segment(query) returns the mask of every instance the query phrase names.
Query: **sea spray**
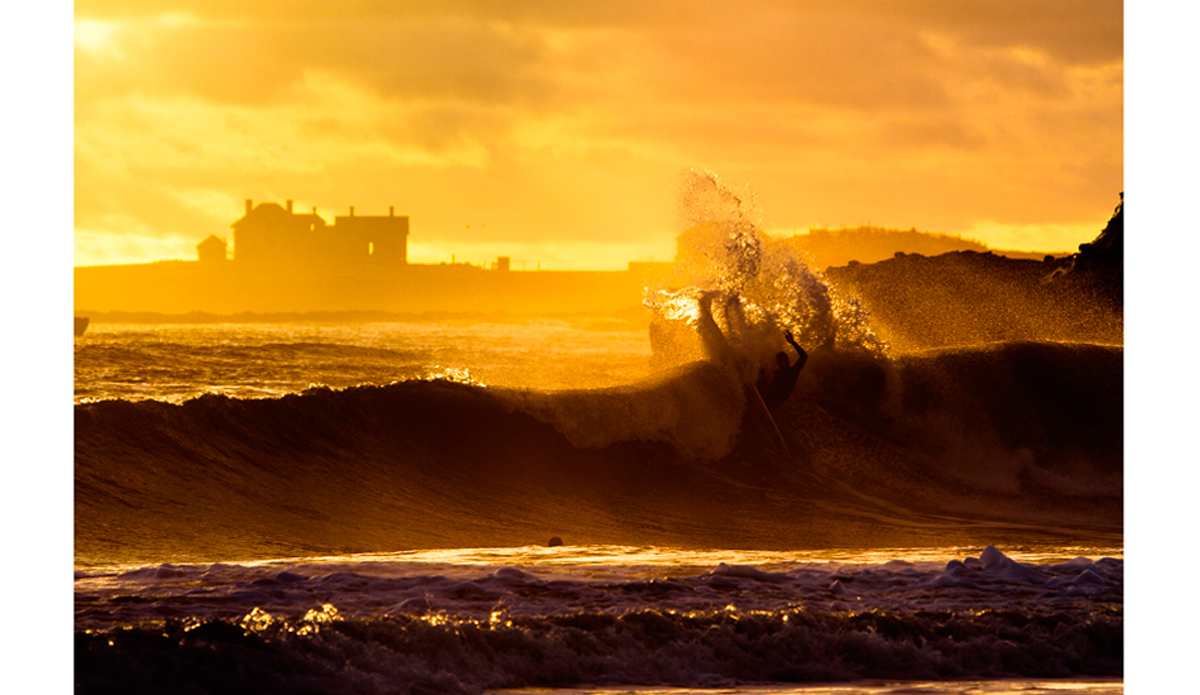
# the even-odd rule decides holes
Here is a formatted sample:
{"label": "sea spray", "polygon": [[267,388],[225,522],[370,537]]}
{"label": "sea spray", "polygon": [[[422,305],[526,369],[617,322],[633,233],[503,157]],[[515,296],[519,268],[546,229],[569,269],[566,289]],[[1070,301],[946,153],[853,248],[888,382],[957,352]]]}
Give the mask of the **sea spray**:
{"label": "sea spray", "polygon": [[886,358],[888,347],[871,329],[866,311],[854,298],[842,296],[819,272],[809,267],[789,245],[764,233],[753,220],[752,206],[710,172],[691,171],[686,180],[681,209],[685,230],[677,237],[677,253],[674,273],[660,283],[646,288],[644,303],[654,314],[650,337],[656,364],[664,367],[702,357],[694,337],[701,313],[696,305],[702,296],[719,296],[713,303],[713,316],[735,353],[741,358],[746,380],[752,382],[760,368],[771,363],[773,354],[781,347],[782,331],[791,330],[806,349],[822,348],[864,353],[876,358]]}
{"label": "sea spray", "polygon": [[728,453],[741,433],[744,406],[763,367],[772,364],[784,330],[791,330],[808,348],[853,353],[873,359],[885,358],[887,347],[870,329],[866,312],[854,300],[841,297],[786,244],[765,234],[753,220],[752,207],[711,173],[692,170],[685,184],[681,203],[684,231],[680,234],[674,272],[666,281],[646,289],[644,303],[653,313],[650,329],[652,360],[660,377],[622,387],[548,394],[531,391],[508,392],[500,396],[516,408],[552,424],[576,446],[598,448],[622,441],[665,442],[685,458],[713,461]]}
{"label": "sea spray", "polygon": [[784,243],[765,234],[754,221],[750,206],[710,172],[690,171],[680,203],[685,230],[679,235],[674,273],[664,282],[646,289],[644,303],[653,313],[650,329],[652,360],[660,377],[622,387],[548,394],[525,390],[500,394],[507,403],[552,424],[576,446],[598,448],[620,441],[666,442],[683,457],[713,461],[727,454],[739,435],[748,386],[754,384],[764,366],[772,364],[784,330],[791,330],[808,348],[846,352],[881,361],[887,354],[886,345],[871,331],[866,313],[855,300],[842,297]]}

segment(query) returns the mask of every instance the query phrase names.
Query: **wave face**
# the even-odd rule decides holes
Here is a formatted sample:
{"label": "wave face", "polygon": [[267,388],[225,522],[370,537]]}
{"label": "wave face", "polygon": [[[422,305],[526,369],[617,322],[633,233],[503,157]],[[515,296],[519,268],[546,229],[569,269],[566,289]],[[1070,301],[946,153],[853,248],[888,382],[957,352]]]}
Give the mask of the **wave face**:
{"label": "wave face", "polygon": [[153,401],[105,401],[75,406],[76,556],[82,562],[242,557],[539,543],[556,534],[577,542],[726,547],[860,547],[968,540],[999,522],[1047,533],[1121,533],[1121,349],[1110,347],[1048,343],[1017,343],[910,355],[884,364],[838,351],[814,352],[792,399],[774,414],[782,442],[713,364],[697,363],[621,388],[550,393],[482,387],[442,380],[307,391],[274,399],[240,399],[210,394],[176,405]]}

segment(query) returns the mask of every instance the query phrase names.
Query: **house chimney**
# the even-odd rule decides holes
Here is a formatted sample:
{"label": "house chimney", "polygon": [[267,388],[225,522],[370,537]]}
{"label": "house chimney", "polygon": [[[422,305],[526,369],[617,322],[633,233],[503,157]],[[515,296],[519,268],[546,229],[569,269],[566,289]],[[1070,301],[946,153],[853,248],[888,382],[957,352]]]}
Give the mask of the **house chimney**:
{"label": "house chimney", "polygon": [[293,199],[286,199],[286,209],[288,214],[293,214]]}
{"label": "house chimney", "polygon": [[354,206],[350,206],[349,209],[349,216],[353,217],[354,215]]}
{"label": "house chimney", "polygon": [[395,216],[394,215],[394,206],[389,206],[389,217]]}
{"label": "house chimney", "polygon": [[312,214],[315,216],[317,213],[317,208],[318,207],[314,206],[312,208]]}
{"label": "house chimney", "polygon": [[245,213],[247,216],[251,212],[253,205],[253,200],[249,198],[245,200]]}

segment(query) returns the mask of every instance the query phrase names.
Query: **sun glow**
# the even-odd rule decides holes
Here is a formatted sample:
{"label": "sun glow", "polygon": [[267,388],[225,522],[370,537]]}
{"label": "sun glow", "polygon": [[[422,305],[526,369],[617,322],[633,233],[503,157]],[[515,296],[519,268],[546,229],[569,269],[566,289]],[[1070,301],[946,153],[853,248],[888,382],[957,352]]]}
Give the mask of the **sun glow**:
{"label": "sun glow", "polygon": [[77,47],[91,54],[100,55],[106,55],[119,59],[124,58],[117,46],[116,36],[121,28],[117,22],[95,19],[77,19],[74,23],[74,42]]}
{"label": "sun glow", "polygon": [[1080,244],[1091,241],[1096,237],[1098,230],[1103,229],[1108,215],[1099,215],[1095,221],[1086,223],[1025,225],[1021,224],[1008,224],[990,220],[982,221],[963,231],[962,237],[981,240],[993,249],[1019,250],[1031,250],[1051,252],[1075,252]]}

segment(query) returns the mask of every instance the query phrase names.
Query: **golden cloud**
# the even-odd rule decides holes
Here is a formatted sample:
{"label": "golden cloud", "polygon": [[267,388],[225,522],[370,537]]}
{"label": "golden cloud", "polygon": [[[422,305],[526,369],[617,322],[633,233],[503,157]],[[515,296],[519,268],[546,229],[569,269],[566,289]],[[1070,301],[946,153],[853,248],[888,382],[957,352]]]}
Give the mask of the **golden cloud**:
{"label": "golden cloud", "polygon": [[195,191],[213,191],[212,200],[302,198],[321,207],[394,204],[413,216],[413,241],[536,244],[582,240],[659,247],[678,232],[662,212],[673,207],[674,175],[688,166],[713,169],[760,192],[767,224],[779,230],[862,222],[951,233],[1019,224],[1030,230],[1103,224],[1123,183],[1123,70],[1120,2],[941,0],[937,2],[566,3],[550,2],[289,3],[204,1],[110,2],[87,0],[76,5],[76,228],[93,230],[104,215],[136,218],[148,234],[205,236],[239,209],[205,212],[183,203]]}

